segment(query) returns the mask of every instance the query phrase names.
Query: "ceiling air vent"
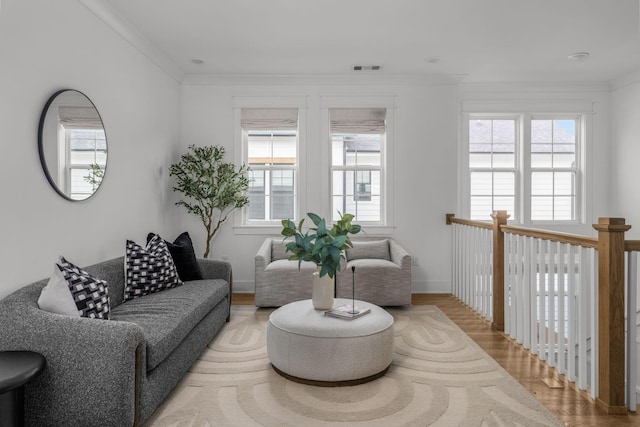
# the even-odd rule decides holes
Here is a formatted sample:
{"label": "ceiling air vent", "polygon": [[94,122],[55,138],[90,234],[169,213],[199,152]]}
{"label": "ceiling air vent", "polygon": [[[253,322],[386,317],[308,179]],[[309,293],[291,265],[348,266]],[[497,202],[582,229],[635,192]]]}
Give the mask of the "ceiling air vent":
{"label": "ceiling air vent", "polygon": [[382,67],[381,65],[354,65],[353,67],[353,71],[379,71],[383,68]]}

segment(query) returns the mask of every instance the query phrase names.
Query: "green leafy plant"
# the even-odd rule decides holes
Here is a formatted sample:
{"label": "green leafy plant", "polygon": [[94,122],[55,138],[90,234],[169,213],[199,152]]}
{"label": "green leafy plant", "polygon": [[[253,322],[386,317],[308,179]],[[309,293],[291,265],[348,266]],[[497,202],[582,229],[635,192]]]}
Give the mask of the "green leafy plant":
{"label": "green leafy plant", "polygon": [[281,220],[283,228],[281,233],[285,238],[294,237],[292,241],[286,244],[286,250],[292,253],[288,260],[298,260],[298,268],[303,261],[311,261],[320,267],[320,277],[328,274],[332,279],[341,268],[341,261],[344,257],[343,251],[353,246],[348,234],[358,234],[361,230],[361,226],[350,222],[355,218],[352,214],[340,214],[340,220],[328,229],[325,219],[314,213],[306,213],[316,227],[309,228],[304,234],[302,230],[304,219],[301,220],[297,226],[294,222],[288,219]]}
{"label": "green leafy plant", "polygon": [[248,167],[243,165],[237,168],[233,163],[227,163],[223,161],[225,150],[222,146],[202,146],[189,145],[190,152],[182,155],[179,162],[170,166],[170,175],[175,177],[176,183],[172,190],[182,192],[185,198],[178,201],[175,205],[185,207],[187,211],[200,217],[206,230],[206,248],[204,254],[205,259],[209,255],[212,238],[233,211],[248,205],[249,199],[246,193],[249,183],[247,175]]}
{"label": "green leafy plant", "polygon": [[100,185],[104,175],[104,168],[96,163],[91,163],[88,170],[89,174],[83,177],[84,181],[92,185],[92,191],[96,191],[96,190]]}

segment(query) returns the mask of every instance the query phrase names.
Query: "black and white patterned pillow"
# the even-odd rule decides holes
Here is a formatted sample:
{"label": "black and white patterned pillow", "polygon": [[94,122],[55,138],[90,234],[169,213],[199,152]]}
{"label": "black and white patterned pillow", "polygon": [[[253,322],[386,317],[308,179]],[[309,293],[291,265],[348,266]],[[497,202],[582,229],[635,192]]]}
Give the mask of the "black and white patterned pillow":
{"label": "black and white patterned pillow", "polygon": [[[184,232],[179,235],[173,243],[165,240],[166,244],[174,262],[179,277],[183,282],[204,279],[194,251],[193,244],[188,232]],[[149,233],[147,237],[147,242],[149,242],[157,233]]]}
{"label": "black and white patterned pillow", "polygon": [[108,293],[108,286],[106,281],[94,277],[67,260],[61,256],[60,261],[57,265],[67,283],[75,304],[81,317],[94,318],[108,320],[109,318],[110,303]]}
{"label": "black and white patterned pillow", "polygon": [[127,240],[126,245],[125,268],[125,282],[124,299],[125,301],[152,293],[182,285],[182,282],[179,277],[171,255],[165,242],[159,235],[155,235],[148,243],[146,249],[131,240]]}

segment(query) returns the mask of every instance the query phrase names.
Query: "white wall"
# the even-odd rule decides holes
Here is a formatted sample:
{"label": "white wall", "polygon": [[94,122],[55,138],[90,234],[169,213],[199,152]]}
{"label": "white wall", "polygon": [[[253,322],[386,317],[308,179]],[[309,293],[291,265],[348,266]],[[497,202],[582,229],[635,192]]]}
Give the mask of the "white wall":
{"label": "white wall", "polygon": [[632,227],[626,234],[626,239],[640,239],[640,176],[637,171],[640,163],[640,73],[627,78],[624,82],[619,82],[612,92],[612,139],[615,143],[612,155],[612,164],[616,166],[612,167],[612,197],[613,213],[617,216],[624,217]]}
{"label": "white wall", "polygon": [[[0,251],[0,298],[20,287],[50,275],[56,257],[62,254],[78,265],[87,265],[124,254],[125,238],[142,242],[149,230],[165,233],[168,184],[167,169],[175,154],[178,132],[180,86],[107,26],[77,0],[3,0],[0,18],[0,143],[0,235],[3,241]],[[68,202],[57,195],[49,185],[40,167],[37,146],[37,127],[42,108],[51,94],[60,88],[73,88],[84,92],[96,105],[104,122],[108,139],[109,159],[103,184],[95,196],[85,202]]]}
{"label": "white wall", "polygon": [[[235,160],[233,96],[307,96],[307,166],[305,170],[307,185],[299,191],[307,195],[307,206],[302,212],[312,211],[328,216],[326,204],[314,195],[323,184],[317,178],[326,166],[314,160],[320,158],[329,147],[321,139],[321,121],[320,100],[322,96],[370,96],[374,95],[395,96],[394,151],[394,202],[395,229],[392,235],[418,259],[419,266],[413,266],[413,292],[450,292],[450,230],[445,224],[445,213],[454,211],[456,199],[457,122],[455,85],[422,82],[415,79],[366,82],[357,79],[293,78],[270,79],[266,78],[221,78],[217,80],[189,80],[183,84],[181,112],[181,141],[184,151],[189,144],[203,145],[216,144],[225,146],[228,161]],[[213,241],[213,258],[228,258],[233,265],[235,290],[242,292],[254,292],[254,257],[266,234],[241,234],[227,223]],[[197,217],[184,214],[176,224],[174,235],[187,229],[192,236],[198,253],[204,250],[204,229]]]}

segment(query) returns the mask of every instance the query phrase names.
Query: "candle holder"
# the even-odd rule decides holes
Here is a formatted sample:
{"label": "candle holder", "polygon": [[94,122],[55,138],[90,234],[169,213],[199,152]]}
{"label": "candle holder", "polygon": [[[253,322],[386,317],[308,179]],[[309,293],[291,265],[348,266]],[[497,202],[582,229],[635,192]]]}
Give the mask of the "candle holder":
{"label": "candle holder", "polygon": [[351,266],[352,274],[352,303],[351,310],[348,311],[349,314],[358,314],[361,312],[355,308],[355,266]]}

